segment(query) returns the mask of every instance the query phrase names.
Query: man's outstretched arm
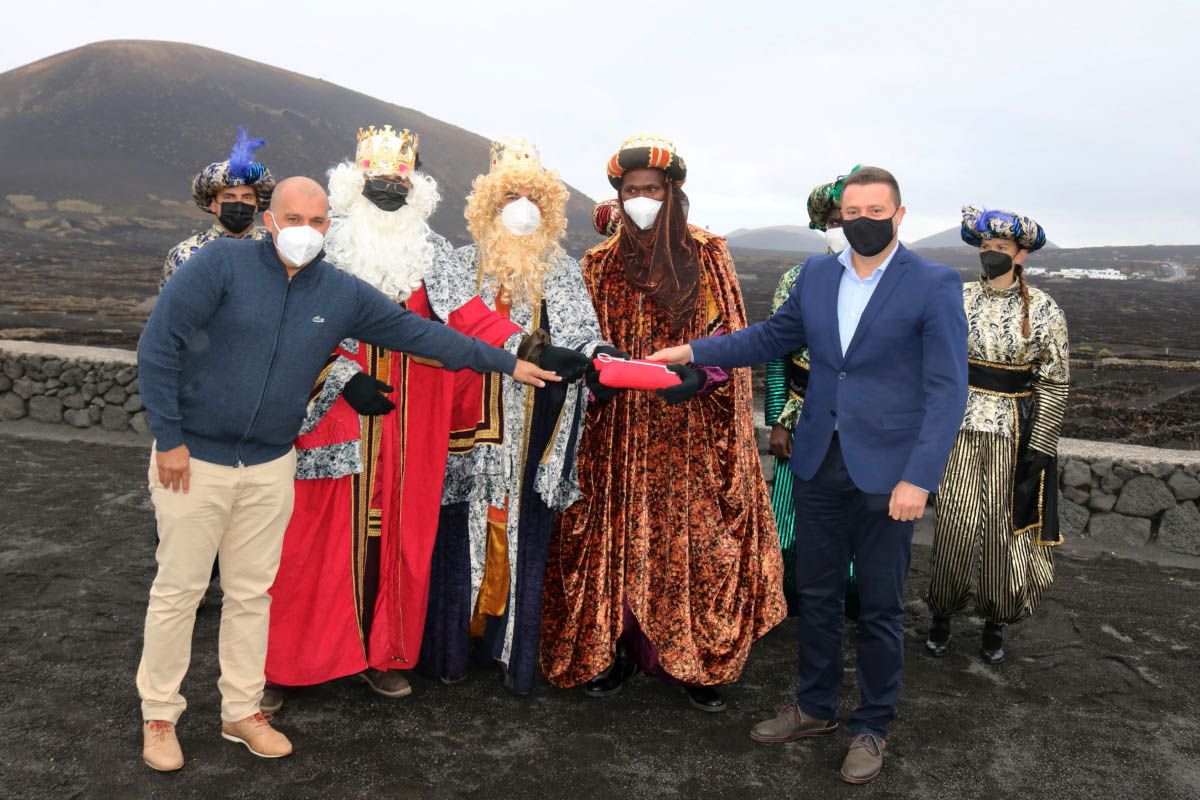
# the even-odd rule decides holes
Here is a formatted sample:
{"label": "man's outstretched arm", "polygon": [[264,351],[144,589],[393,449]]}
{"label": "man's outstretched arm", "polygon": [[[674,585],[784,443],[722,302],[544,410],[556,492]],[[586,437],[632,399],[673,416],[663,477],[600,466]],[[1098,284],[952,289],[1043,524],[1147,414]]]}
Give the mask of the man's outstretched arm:
{"label": "man's outstretched arm", "polygon": [[677,363],[691,362],[702,365],[732,368],[749,366],[781,357],[807,344],[800,299],[807,270],[802,269],[787,300],[771,318],[731,334],[695,340],[689,344],[663,349],[651,355],[649,359]]}
{"label": "man's outstretched arm", "polygon": [[447,369],[456,370],[467,368],[482,373],[498,372],[511,376],[519,382],[542,388],[547,381],[558,382],[562,379],[553,372],[541,369],[532,363],[518,359],[513,354],[462,334],[444,325],[433,322],[407,310],[364,282],[359,281],[357,312],[354,328],[348,335],[366,342],[439,362]]}

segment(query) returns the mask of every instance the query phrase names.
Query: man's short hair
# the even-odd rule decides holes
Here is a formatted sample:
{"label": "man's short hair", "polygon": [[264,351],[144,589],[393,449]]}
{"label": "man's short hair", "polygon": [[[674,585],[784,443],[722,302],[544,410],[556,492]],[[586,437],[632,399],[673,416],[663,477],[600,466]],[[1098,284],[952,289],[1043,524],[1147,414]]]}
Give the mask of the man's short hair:
{"label": "man's short hair", "polygon": [[882,168],[873,166],[864,166],[848,175],[843,186],[875,184],[885,184],[891,187],[893,198],[897,209],[901,204],[901,194],[898,182],[892,173]]}

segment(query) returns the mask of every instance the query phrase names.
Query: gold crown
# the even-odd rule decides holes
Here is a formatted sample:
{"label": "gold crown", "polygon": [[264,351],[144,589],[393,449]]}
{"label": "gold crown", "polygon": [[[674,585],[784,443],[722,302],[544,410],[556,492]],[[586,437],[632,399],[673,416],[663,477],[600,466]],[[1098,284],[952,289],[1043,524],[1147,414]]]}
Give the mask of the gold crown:
{"label": "gold crown", "polygon": [[490,172],[511,167],[534,168],[541,169],[540,157],[537,147],[526,138],[509,138],[491,142],[491,163]]}
{"label": "gold crown", "polygon": [[407,129],[397,132],[389,125],[385,125],[380,128],[373,126],[358,131],[357,138],[356,164],[360,170],[369,175],[389,175],[394,174],[404,176],[411,174],[415,169],[419,144],[419,137]]}
{"label": "gold crown", "polygon": [[621,144],[618,151],[636,148],[655,148],[660,150],[664,150],[672,154],[676,153],[675,145],[672,141],[660,136],[650,135],[637,135],[626,138]]}

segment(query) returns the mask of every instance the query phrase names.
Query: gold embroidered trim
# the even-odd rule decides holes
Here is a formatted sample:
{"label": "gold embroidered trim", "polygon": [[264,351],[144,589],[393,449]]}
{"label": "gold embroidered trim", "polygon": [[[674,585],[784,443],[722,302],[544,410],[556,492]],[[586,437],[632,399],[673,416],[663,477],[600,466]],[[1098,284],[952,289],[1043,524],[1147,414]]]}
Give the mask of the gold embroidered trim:
{"label": "gold embroidered trim", "polygon": [[1030,397],[1034,396],[1032,390],[1015,393],[1006,393],[977,387],[970,384],[969,390],[975,392],[986,395],[1007,399],[1012,399]]}
{"label": "gold embroidered trim", "polygon": [[[362,627],[364,606],[363,584],[364,580],[368,539],[372,537],[372,528],[379,530],[378,521],[372,526],[372,515],[377,512],[370,505],[378,472],[377,461],[381,441],[382,429],[379,418],[372,416],[360,417],[360,450],[363,466],[363,473],[353,476],[352,503],[352,569],[355,611],[359,636],[365,659],[367,645]],[[369,374],[386,381],[389,353],[384,349],[368,345],[366,356]]]}
{"label": "gold embroidered trim", "polygon": [[1031,363],[1021,364],[1010,364],[990,361],[979,359],[968,359],[968,363],[979,366],[995,368],[1013,371],[1033,372],[1035,368],[1035,364]]}

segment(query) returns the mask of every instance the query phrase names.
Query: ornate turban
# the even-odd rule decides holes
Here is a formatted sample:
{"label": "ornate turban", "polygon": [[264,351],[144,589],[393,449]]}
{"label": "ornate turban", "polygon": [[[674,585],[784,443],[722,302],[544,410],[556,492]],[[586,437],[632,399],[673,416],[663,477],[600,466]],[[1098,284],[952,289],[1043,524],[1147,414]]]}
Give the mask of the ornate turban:
{"label": "ornate turban", "polygon": [[984,240],[996,238],[1013,240],[1020,248],[1029,251],[1036,251],[1046,244],[1046,234],[1039,224],[1030,218],[1011,211],[978,209],[967,204],[962,210],[961,237],[965,243],[978,247]]}
{"label": "ornate turban", "polygon": [[650,168],[663,170],[671,181],[681,183],[686,180],[686,166],[684,161],[675,151],[674,144],[670,141],[656,136],[635,136],[625,140],[607,164],[607,173],[610,184],[617,189],[621,189],[624,173],[631,169]]}
{"label": "ornate turban", "polygon": [[807,208],[810,219],[809,228],[822,231],[826,230],[826,221],[831,210],[840,208],[842,193],[848,176],[862,167],[856,164],[846,175],[839,176],[834,182],[819,185],[812,190],[807,200]]}
{"label": "ornate turban", "polygon": [[592,218],[595,229],[597,233],[607,238],[616,234],[620,229],[622,218],[619,202],[615,199],[609,199],[597,203],[593,210]]}
{"label": "ornate turban", "polygon": [[268,208],[275,185],[275,180],[267,168],[254,159],[253,151],[265,144],[264,139],[250,139],[245,129],[239,125],[237,138],[226,161],[211,163],[195,176],[192,185],[193,198],[198,207],[211,213],[210,206],[217,193],[226,188],[244,185],[254,187],[258,208],[261,212]]}

